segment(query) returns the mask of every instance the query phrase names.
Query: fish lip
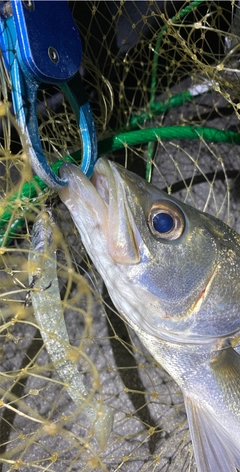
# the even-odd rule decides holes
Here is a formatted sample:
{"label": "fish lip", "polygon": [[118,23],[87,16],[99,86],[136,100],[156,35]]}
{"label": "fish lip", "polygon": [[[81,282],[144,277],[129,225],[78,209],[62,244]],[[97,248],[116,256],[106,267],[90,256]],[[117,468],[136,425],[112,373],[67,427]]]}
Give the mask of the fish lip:
{"label": "fish lip", "polygon": [[108,216],[108,223],[107,240],[108,252],[113,261],[122,264],[135,264],[140,261],[139,240],[139,234],[130,208],[128,202],[125,189],[126,185],[120,168],[114,162],[100,158],[95,165],[94,171],[92,179],[92,183],[99,195],[107,206]]}
{"label": "fish lip", "polygon": [[91,182],[94,186],[101,197],[107,205],[109,205],[110,189],[114,189],[115,191],[117,181],[120,183],[122,179],[118,171],[116,172],[118,166],[113,162],[103,158],[99,158],[94,166],[94,170],[93,174],[91,178]]}
{"label": "fish lip", "polygon": [[[70,182],[66,186],[59,190],[58,194],[60,198],[70,211],[72,217],[77,227],[80,226],[83,228],[87,220],[89,227],[97,229],[97,228],[105,233],[106,231],[108,212],[107,206],[105,201],[99,194],[96,189],[87,176],[83,173],[79,167],[72,163],[65,162],[60,168],[60,176],[65,178]],[[78,210],[81,205],[82,211]]]}
{"label": "fish lip", "polygon": [[113,184],[113,176],[110,168],[109,163],[107,160],[100,158],[95,165],[93,174],[90,180],[93,185],[96,189],[100,197],[104,200],[107,205],[109,205],[109,189],[111,184]]}

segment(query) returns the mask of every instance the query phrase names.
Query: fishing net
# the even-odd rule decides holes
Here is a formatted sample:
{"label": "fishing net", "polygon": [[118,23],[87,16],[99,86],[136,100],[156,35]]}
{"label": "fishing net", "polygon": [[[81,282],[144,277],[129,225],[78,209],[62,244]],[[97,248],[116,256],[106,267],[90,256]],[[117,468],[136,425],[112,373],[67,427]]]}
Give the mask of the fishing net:
{"label": "fishing net", "polygon": [[[18,125],[12,113],[9,78],[1,61],[1,101],[0,106],[1,128],[0,153],[1,203],[0,294],[1,335],[0,400],[0,471],[107,471],[192,472],[196,470],[182,395],[177,385],[152,358],[129,327],[118,317],[102,281],[84,250],[79,236],[66,209],[54,192],[47,189],[38,178],[33,179],[24,141],[20,145]],[[69,2],[81,35],[84,54],[81,73],[93,112],[99,144],[99,154],[119,162],[171,194],[197,208],[217,216],[240,232],[239,207],[239,112],[240,5],[236,2],[197,1],[191,2],[123,2],[77,2]],[[95,400],[101,405],[108,405],[114,412],[114,422],[107,444],[102,446],[97,442],[91,423],[84,412],[84,403],[76,405],[69,395],[67,383],[61,380],[47,352],[30,301],[28,270],[28,261],[33,223],[38,213],[47,206],[52,209],[56,224],[54,235],[58,249],[57,256],[58,279],[70,343],[67,348],[89,392],[89,404]],[[81,139],[76,121],[67,100],[58,89],[51,86],[40,88],[37,109],[40,133],[45,154],[55,169],[68,157],[79,163]]]}

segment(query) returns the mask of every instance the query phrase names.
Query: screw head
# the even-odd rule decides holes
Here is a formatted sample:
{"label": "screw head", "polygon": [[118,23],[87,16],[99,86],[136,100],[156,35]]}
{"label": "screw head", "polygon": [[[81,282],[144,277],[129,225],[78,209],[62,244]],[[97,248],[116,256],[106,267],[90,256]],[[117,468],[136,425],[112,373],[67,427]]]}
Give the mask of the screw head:
{"label": "screw head", "polygon": [[31,11],[33,11],[35,7],[34,4],[35,3],[31,0],[24,0],[23,3],[23,4],[25,7],[26,8]]}
{"label": "screw head", "polygon": [[57,51],[54,47],[50,46],[48,49],[48,55],[51,61],[55,63],[55,64],[58,63],[59,59],[59,56]]}

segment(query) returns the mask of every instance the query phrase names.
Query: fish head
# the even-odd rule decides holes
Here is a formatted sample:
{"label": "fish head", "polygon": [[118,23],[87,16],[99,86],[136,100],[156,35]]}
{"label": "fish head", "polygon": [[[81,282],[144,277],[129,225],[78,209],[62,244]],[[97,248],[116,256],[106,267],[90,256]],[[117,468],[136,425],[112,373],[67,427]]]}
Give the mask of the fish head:
{"label": "fish head", "polygon": [[60,168],[60,175],[68,179],[68,186],[60,190],[59,194],[62,201],[66,204],[79,231],[86,249],[100,273],[119,312],[133,327],[141,329],[153,336],[183,343],[206,342],[210,339],[229,335],[239,329],[240,287],[239,273],[240,253],[240,237],[224,223],[213,217],[177,200],[116,163],[100,158],[96,164],[91,182],[75,165],[67,163]]}

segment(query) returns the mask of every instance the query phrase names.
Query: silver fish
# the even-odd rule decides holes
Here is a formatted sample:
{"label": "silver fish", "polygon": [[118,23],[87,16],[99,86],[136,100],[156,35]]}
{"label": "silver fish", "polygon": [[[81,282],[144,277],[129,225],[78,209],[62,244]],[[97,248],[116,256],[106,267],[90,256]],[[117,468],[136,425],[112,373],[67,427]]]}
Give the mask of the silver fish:
{"label": "silver fish", "polygon": [[117,164],[103,159],[98,159],[91,183],[76,166],[66,163],[60,169],[61,177],[66,177],[69,184],[59,192],[60,198],[67,206],[82,238],[82,242],[104,281],[111,297],[120,314],[134,330],[153,356],[166,370],[180,386],[183,393],[198,472],[235,472],[240,466],[240,357],[239,353],[240,325],[240,236],[221,221],[180,202]]}

